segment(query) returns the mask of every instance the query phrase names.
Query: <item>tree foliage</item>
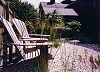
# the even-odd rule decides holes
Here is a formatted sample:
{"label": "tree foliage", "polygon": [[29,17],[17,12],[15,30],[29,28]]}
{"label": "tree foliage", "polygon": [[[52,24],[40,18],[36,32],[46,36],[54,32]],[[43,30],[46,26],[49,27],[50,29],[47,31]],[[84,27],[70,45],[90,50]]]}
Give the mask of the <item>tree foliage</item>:
{"label": "tree foliage", "polygon": [[81,23],[75,20],[71,21],[66,23],[66,32],[67,36],[73,39],[73,38],[76,39],[77,39],[78,35],[78,34],[80,31]]}
{"label": "tree foliage", "polygon": [[64,29],[65,25],[63,19],[63,17],[59,15],[58,14],[56,11],[56,9],[54,12],[47,15],[48,16],[47,19],[50,26],[50,35],[52,39],[60,38],[61,37],[61,33],[63,32],[60,32]]}
{"label": "tree foliage", "polygon": [[[66,27],[67,31],[69,29],[72,30],[76,31],[77,33],[79,31],[81,24],[80,22],[74,20],[72,21],[67,23]],[[68,28],[68,29],[67,29],[67,28]]]}
{"label": "tree foliage", "polygon": [[50,24],[50,25],[54,25],[56,27],[60,26],[61,27],[65,26],[64,25],[63,17],[59,15],[58,14],[56,11],[56,9],[53,13],[49,14],[48,20]]}
{"label": "tree foliage", "polygon": [[36,15],[36,10],[35,10],[33,5],[32,5],[27,2],[21,2],[18,0],[10,0],[10,7],[14,14],[16,18],[20,19],[24,21],[29,20],[30,21],[34,20],[34,19],[37,14]]}

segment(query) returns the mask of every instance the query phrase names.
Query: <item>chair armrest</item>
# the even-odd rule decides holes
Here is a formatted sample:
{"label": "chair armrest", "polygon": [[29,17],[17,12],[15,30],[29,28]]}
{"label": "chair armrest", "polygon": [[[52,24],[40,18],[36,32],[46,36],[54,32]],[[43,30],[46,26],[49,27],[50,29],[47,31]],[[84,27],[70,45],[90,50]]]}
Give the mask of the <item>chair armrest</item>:
{"label": "chair armrest", "polygon": [[51,35],[47,35],[35,34],[28,34],[31,36],[38,36],[45,37],[49,37]]}
{"label": "chair armrest", "polygon": [[48,41],[48,39],[44,38],[27,38],[23,39],[18,39],[21,41]]}
{"label": "chair armrest", "polygon": [[20,37],[20,39],[29,39],[33,37],[31,37]]}
{"label": "chair armrest", "polygon": [[21,44],[15,43],[11,43],[12,45],[21,46],[52,46],[53,44],[54,43],[50,43],[46,42],[47,43],[25,43]]}

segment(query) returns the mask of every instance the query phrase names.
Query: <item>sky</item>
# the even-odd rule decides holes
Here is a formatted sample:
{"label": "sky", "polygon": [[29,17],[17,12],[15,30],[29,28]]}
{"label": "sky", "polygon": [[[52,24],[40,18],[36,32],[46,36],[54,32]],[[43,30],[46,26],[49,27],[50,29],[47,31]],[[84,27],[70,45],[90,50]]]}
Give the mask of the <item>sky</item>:
{"label": "sky", "polygon": [[[27,1],[32,4],[33,4],[35,8],[37,8],[40,2],[50,2],[50,0],[20,0],[23,2]],[[63,0],[54,0],[59,3],[60,2]]]}

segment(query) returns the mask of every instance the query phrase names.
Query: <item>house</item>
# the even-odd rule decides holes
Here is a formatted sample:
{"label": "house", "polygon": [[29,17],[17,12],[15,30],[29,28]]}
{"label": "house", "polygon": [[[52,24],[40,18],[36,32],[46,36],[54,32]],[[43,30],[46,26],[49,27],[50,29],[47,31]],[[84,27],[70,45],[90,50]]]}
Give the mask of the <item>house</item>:
{"label": "house", "polygon": [[59,15],[64,16],[66,18],[67,16],[67,19],[77,19],[75,18],[79,16],[78,15],[73,8],[65,8],[70,4],[59,3],[55,3],[55,0],[50,0],[50,2],[41,2],[39,6],[39,10],[41,17],[45,17],[43,16],[46,15],[50,13],[53,13],[55,10],[58,14]]}
{"label": "house", "polygon": [[78,14],[79,15],[78,20],[79,21],[82,23],[81,32],[85,34],[90,38],[91,38],[94,43],[97,43],[99,39],[97,38],[99,38],[98,33],[99,32],[98,29],[99,29],[98,26],[98,0],[76,0],[76,1],[69,4],[66,8],[73,8]]}
{"label": "house", "polygon": [[[12,23],[13,14],[11,10],[6,7],[9,3],[9,2],[4,0],[0,0],[0,16],[1,16],[6,19],[10,22]],[[2,45],[2,35],[1,35],[3,31],[2,25],[0,23],[0,49]]]}
{"label": "house", "polygon": [[65,0],[60,3],[66,4],[70,4],[76,1],[77,0]]}
{"label": "house", "polygon": [[50,0],[50,1],[49,3],[45,2],[41,2],[39,7],[40,9],[40,11],[41,17],[45,15],[46,14],[51,13],[55,10],[57,11],[59,15],[62,15],[66,17],[64,18],[70,19],[74,20],[73,19],[80,21],[82,25],[81,28],[81,32],[83,33],[91,39],[92,39],[92,42],[95,43],[99,42],[100,37],[99,37],[100,35],[98,25],[99,20],[98,19],[98,11],[99,3],[98,5],[99,1],[97,0],[65,0],[60,3],[55,3],[55,0]]}
{"label": "house", "polygon": [[98,7],[98,27],[99,27],[98,31],[99,35],[98,34],[99,38],[99,46],[100,44],[100,19],[99,21],[100,17],[100,0],[98,0],[97,5],[98,5],[97,9]]}
{"label": "house", "polygon": [[[7,20],[11,23],[12,23],[13,14],[11,10],[10,10],[8,6],[9,6],[9,1],[4,0],[0,0],[0,16],[1,16]],[[5,31],[2,25],[1,26],[1,21],[0,23],[0,55],[1,55],[2,55],[2,53],[1,49],[3,45],[4,36],[3,35],[4,31]],[[3,62],[2,63],[1,56],[0,57],[0,66],[1,66]],[[1,71],[0,70],[0,72],[1,72]]]}

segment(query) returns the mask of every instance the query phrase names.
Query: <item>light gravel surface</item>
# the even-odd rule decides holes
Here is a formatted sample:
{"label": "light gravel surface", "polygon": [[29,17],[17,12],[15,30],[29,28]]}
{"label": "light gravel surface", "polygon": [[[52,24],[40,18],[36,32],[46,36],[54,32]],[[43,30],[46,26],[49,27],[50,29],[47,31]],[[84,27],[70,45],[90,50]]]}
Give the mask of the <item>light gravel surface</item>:
{"label": "light gravel surface", "polygon": [[[72,41],[68,41],[64,43],[62,43],[60,47],[56,48],[52,47],[53,48],[49,48],[49,52],[52,56],[55,59],[50,59],[48,62],[48,72],[100,72],[100,51],[95,51],[98,50],[100,49],[100,48],[97,48],[97,46],[93,44],[81,44],[77,42],[79,41],[73,40]],[[7,69],[7,72],[41,72],[40,67],[37,59],[31,59],[24,61],[17,64],[13,66],[9,66]],[[0,72],[2,72],[1,69]],[[38,71],[39,69],[40,71]]]}
{"label": "light gravel surface", "polygon": [[49,49],[49,53],[51,54],[54,59],[50,60],[49,60],[48,65],[48,69],[49,71],[47,72],[100,72],[100,52],[93,49],[97,49],[96,46],[97,45],[91,44],[79,44],[75,42],[76,43],[72,42],[65,42],[67,43],[62,43],[62,44],[61,46],[57,48],[53,48]]}

